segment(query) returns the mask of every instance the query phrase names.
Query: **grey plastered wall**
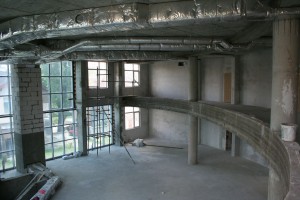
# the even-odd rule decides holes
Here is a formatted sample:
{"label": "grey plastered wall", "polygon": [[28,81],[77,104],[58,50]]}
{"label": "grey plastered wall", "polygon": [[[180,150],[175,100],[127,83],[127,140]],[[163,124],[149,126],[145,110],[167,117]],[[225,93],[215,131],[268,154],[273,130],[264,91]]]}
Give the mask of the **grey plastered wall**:
{"label": "grey plastered wall", "polygon": [[241,104],[248,105],[259,106],[263,107],[270,108],[271,104],[271,96],[272,74],[272,49],[265,49],[261,50],[253,51],[239,57],[237,63],[240,68],[241,83],[240,88],[240,100]]}
{"label": "grey plastered wall", "polygon": [[[149,81],[150,85],[150,96],[157,97],[166,98],[181,99],[186,100],[188,95],[188,89],[187,91],[188,83],[188,61],[163,61],[159,62],[155,62],[150,65],[150,69],[149,73],[150,79]],[[178,66],[179,62],[183,62],[184,66]]]}
{"label": "grey plastered wall", "polygon": [[[186,100],[188,97],[188,88],[189,84],[188,69],[188,60],[179,60],[177,61],[166,61],[154,62],[150,64],[149,73],[149,84],[150,96],[165,98],[180,99]],[[155,109],[151,109],[149,112],[149,137],[155,138],[163,140],[167,140],[170,142],[187,144],[187,130],[189,130],[188,123],[188,116],[185,114]],[[178,65],[183,64],[183,67]]]}
{"label": "grey plastered wall", "polygon": [[162,140],[166,140],[170,142],[181,144],[187,144],[187,132],[189,129],[188,115],[186,114],[178,113],[170,111],[167,111],[155,109],[151,109],[150,111],[149,109],[149,136],[155,138],[161,139]]}
{"label": "grey plastered wall", "polygon": [[202,100],[207,101],[213,101],[222,102],[223,100],[223,78],[224,58],[220,56],[216,57],[209,57],[201,59],[201,89],[202,95],[201,93]]}
{"label": "grey plastered wall", "polygon": [[214,123],[204,119],[201,119],[201,144],[207,145],[215,148],[224,150],[225,149],[224,130],[222,127]]}

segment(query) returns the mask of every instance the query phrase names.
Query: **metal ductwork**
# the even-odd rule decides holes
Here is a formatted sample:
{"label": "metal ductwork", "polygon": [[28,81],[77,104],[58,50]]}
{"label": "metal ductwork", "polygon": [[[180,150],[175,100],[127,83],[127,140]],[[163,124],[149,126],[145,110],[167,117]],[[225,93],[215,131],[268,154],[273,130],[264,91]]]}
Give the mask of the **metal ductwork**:
{"label": "metal ductwork", "polygon": [[173,53],[169,52],[155,52],[133,51],[95,51],[93,52],[75,52],[64,55],[60,58],[63,60],[98,60],[119,61],[123,60],[142,61],[154,61],[167,60],[171,60],[175,58],[179,59],[183,59],[182,55],[180,54]]}
{"label": "metal ductwork", "polygon": [[0,49],[10,49],[19,44],[39,39],[88,35],[104,32],[116,32],[132,30],[149,29],[163,27],[181,26],[210,22],[214,22],[244,20],[270,20],[279,15],[298,15],[300,11],[294,8],[280,9],[272,9],[263,3],[265,1],[228,0],[219,1],[219,0],[196,0],[192,1],[186,1],[170,2],[153,4],[137,3],[125,4],[96,8],[61,12],[49,14],[36,15],[16,18],[0,25],[2,32],[0,42]]}
{"label": "metal ductwork", "polygon": [[[259,46],[270,47],[273,42],[269,39],[262,39],[253,41],[249,44],[237,45],[233,45],[221,39],[203,38],[186,38],[182,37],[164,38],[134,37],[136,38],[117,38],[119,39],[111,38],[95,38],[87,40],[83,40],[73,43],[69,41],[61,40],[52,40],[48,41],[49,48],[43,46],[31,45],[23,45],[14,50],[6,50],[0,51],[2,59],[12,59],[25,58],[33,60],[41,60],[37,62],[41,62],[57,60],[63,57],[70,60],[77,56],[72,55],[79,55],[83,58],[88,58],[91,54],[94,60],[97,58],[93,55],[99,55],[100,59],[109,57],[112,61],[112,55],[117,56],[116,60],[128,57],[137,58],[137,55],[141,55],[144,60],[146,55],[150,55],[155,60],[161,60],[161,58],[152,52],[159,52],[158,55],[162,53],[170,53],[166,56],[169,60],[171,57],[170,52],[177,52],[183,54],[202,54],[203,52],[218,53],[235,53],[239,51],[247,50],[251,48]],[[98,51],[104,52],[106,53],[94,53]],[[117,51],[117,54],[112,54],[113,51]],[[138,51],[142,53],[137,54]]]}

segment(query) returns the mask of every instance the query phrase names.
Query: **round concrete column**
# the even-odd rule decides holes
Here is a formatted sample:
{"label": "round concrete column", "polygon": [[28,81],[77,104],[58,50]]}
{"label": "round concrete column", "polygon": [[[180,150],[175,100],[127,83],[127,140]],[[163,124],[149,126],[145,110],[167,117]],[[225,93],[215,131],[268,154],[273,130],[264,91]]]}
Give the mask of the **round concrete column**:
{"label": "round concrete column", "polygon": [[[189,118],[189,124],[188,145],[188,164],[197,164],[198,141],[198,118],[190,115]],[[189,64],[188,71],[189,77],[188,96],[188,100],[191,101],[196,101],[198,97],[198,66],[197,57],[190,57],[189,60]]]}
{"label": "round concrete column", "polygon": [[188,164],[192,165],[197,164],[198,160],[197,158],[198,146],[198,118],[190,115],[189,118],[189,126],[190,124],[188,139]]}
{"label": "round concrete column", "polygon": [[[299,20],[290,18],[286,19],[278,19],[273,22],[273,57],[272,80],[272,89],[271,112],[271,123],[270,127],[274,134],[280,134],[280,123],[296,123],[297,105],[297,83],[298,75],[299,53]],[[282,200],[286,194],[286,190],[284,184],[274,170],[270,168],[269,173],[269,183],[268,200]]]}
{"label": "round concrete column", "polygon": [[297,105],[297,84],[299,57],[299,19],[279,19],[274,22],[273,27],[273,58],[272,81],[271,120],[271,130],[279,134],[281,123],[296,123]]}

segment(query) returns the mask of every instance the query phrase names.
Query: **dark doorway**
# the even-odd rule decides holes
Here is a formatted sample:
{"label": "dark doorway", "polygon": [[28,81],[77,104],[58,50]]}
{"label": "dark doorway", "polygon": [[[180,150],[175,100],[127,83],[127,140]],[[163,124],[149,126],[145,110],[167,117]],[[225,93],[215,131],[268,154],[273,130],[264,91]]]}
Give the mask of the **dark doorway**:
{"label": "dark doorway", "polygon": [[232,133],[231,132],[226,130],[226,146],[225,147],[226,151],[230,151],[232,147]]}

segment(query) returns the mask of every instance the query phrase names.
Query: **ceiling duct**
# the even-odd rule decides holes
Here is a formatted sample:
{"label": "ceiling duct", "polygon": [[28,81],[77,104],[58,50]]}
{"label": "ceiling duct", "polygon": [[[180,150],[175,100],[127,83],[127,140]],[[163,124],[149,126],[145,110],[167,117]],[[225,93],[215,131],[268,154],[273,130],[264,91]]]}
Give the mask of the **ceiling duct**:
{"label": "ceiling duct", "polygon": [[[83,40],[76,43],[71,43],[70,41],[60,40],[52,40],[48,41],[49,47],[33,45],[28,45],[18,46],[18,48],[13,50],[4,50],[0,51],[2,59],[7,58],[27,58],[33,60],[37,60],[50,61],[59,59],[65,55],[69,57],[73,55],[79,55],[82,57],[90,57],[87,55],[100,55],[103,59],[103,54],[94,53],[99,51],[106,52],[104,57],[110,57],[106,55],[115,55],[110,52],[118,51],[118,57],[124,58],[124,55],[130,55],[133,51],[135,56],[142,55],[142,59],[146,58],[143,56],[150,55],[153,57],[153,52],[158,52],[158,54],[166,52],[177,52],[183,54],[187,53],[200,55],[204,52],[216,53],[234,53],[256,47],[270,47],[273,41],[269,39],[262,39],[253,41],[247,44],[237,44],[233,45],[221,39],[197,38],[183,38],[185,37],[163,38],[158,39],[156,38],[136,37],[138,38],[121,38],[117,39],[113,38]],[[135,53],[138,51],[142,52],[139,54]],[[119,52],[123,52],[121,57]],[[172,57],[168,53],[168,58]],[[160,57],[155,60],[161,60]],[[125,51],[129,54],[124,53]],[[86,51],[86,56],[84,56]],[[94,60],[95,56],[93,56]]]}
{"label": "ceiling duct", "polygon": [[21,17],[0,24],[1,35],[0,42],[0,49],[10,49],[17,45],[38,39],[55,38],[60,37],[89,35],[104,32],[113,32],[144,29],[147,28],[164,27],[168,27],[192,24],[196,24],[213,21],[215,22],[228,21],[233,21],[242,19],[247,20],[272,20],[274,16],[283,15],[299,15],[299,10],[295,8],[277,9],[272,9],[263,3],[265,1],[228,0],[218,1],[220,0],[195,0],[193,1],[184,1],[160,3],[154,4],[134,3],[87,9],[46,14]]}

